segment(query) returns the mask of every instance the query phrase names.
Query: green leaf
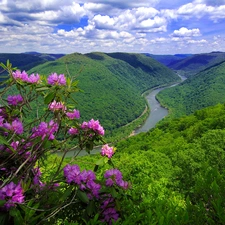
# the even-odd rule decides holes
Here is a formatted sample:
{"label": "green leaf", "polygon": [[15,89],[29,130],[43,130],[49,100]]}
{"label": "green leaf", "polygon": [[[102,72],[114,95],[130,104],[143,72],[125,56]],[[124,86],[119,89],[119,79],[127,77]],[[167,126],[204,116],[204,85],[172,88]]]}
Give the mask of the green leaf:
{"label": "green leaf", "polygon": [[16,152],[12,147],[3,136],[0,136],[0,142],[1,144],[5,144],[11,151],[15,153]]}
{"label": "green leaf", "polygon": [[82,191],[78,190],[77,193],[78,198],[83,202],[86,203],[90,202],[89,201],[89,200],[86,193]]}
{"label": "green leaf", "polygon": [[3,144],[7,145],[8,147],[9,144],[6,139],[2,136],[0,136],[0,143]]}
{"label": "green leaf", "polygon": [[100,158],[95,164],[99,166],[105,165],[104,164],[104,158]]}
{"label": "green leaf", "polygon": [[0,207],[4,205],[6,201],[4,200],[0,200]]}
{"label": "green leaf", "polygon": [[72,83],[73,88],[74,87],[78,85],[77,84],[80,82],[77,80],[73,82]]}
{"label": "green leaf", "polygon": [[35,89],[37,90],[35,91],[42,91],[49,90],[49,87],[40,87]]}
{"label": "green leaf", "polygon": [[44,103],[47,104],[49,104],[54,98],[55,97],[55,93],[54,92],[50,92],[44,99]]}
{"label": "green leaf", "polygon": [[95,201],[91,201],[88,205],[86,209],[87,210],[87,214],[90,216],[96,213],[97,209],[96,211],[96,206],[94,202]]}
{"label": "green leaf", "polygon": [[69,195],[71,195],[71,193],[73,189],[73,187],[71,186],[67,189],[66,190],[63,194],[59,200],[61,202],[66,200]]}
{"label": "green leaf", "polygon": [[52,142],[46,139],[45,140],[43,144],[43,146],[45,149],[49,149],[52,145]]}
{"label": "green leaf", "polygon": [[13,218],[14,216],[14,225],[20,225],[24,224],[24,221],[22,216],[20,212],[17,208],[11,208],[10,210],[10,214]]}
{"label": "green leaf", "polygon": [[7,65],[6,63],[7,67],[10,65],[9,59],[7,61]]}
{"label": "green leaf", "polygon": [[7,70],[6,64],[5,66],[3,63],[0,63],[0,65],[3,69]]}
{"label": "green leaf", "polygon": [[3,225],[8,225],[8,220],[7,222],[8,218],[8,214],[4,213],[5,214],[1,213],[0,214],[0,224]]}
{"label": "green leaf", "polygon": [[116,189],[112,187],[111,192],[112,197],[115,198],[118,196],[117,191],[115,190]]}

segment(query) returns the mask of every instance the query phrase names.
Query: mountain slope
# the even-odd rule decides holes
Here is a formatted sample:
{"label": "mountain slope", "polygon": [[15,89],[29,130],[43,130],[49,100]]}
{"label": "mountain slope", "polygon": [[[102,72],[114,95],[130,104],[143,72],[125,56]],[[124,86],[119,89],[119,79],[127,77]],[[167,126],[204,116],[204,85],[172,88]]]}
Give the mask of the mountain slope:
{"label": "mountain slope", "polygon": [[168,65],[169,68],[176,70],[188,77],[197,73],[207,68],[208,67],[210,67],[223,61],[225,61],[225,53],[223,52],[210,52],[212,53],[208,53],[196,54],[194,55],[181,60],[172,62],[169,64]]}
{"label": "mountain slope", "polygon": [[157,96],[161,103],[171,109],[173,115],[177,116],[186,115],[194,112],[194,111],[205,107],[214,105],[218,103],[225,103],[225,61],[216,65],[208,68],[188,79],[179,85],[175,87],[161,91]]}
{"label": "mountain slope", "polygon": [[225,205],[225,201],[221,199],[225,192],[225,166],[224,162],[225,156],[225,104],[221,104],[201,110],[200,110],[189,116],[165,122],[146,133],[142,133],[120,142],[117,145],[117,151],[113,159],[116,167],[121,169],[124,178],[130,180],[132,184],[132,189],[131,196],[137,201],[132,204],[128,202],[124,205],[124,211],[128,213],[130,220],[132,224],[193,224],[198,225],[207,224],[206,220],[211,222],[208,224],[224,224],[225,218],[224,213]]}
{"label": "mountain slope", "polygon": [[[132,58],[132,63],[113,57],[109,54],[97,53],[82,54],[76,53],[67,55],[53,62],[48,62],[38,66],[29,71],[29,73],[36,72],[47,75],[53,72],[63,73],[79,80],[79,86],[85,93],[78,93],[74,96],[78,103],[77,108],[80,109],[82,118],[86,120],[92,117],[95,119],[99,119],[103,126],[109,131],[124,125],[130,122],[139,116],[143,111],[145,107],[145,100],[141,97],[141,93],[156,86],[161,85],[179,80],[176,74],[161,64],[154,60],[138,54],[132,54],[124,53],[122,54],[124,58]],[[133,65],[142,65],[140,68]]]}

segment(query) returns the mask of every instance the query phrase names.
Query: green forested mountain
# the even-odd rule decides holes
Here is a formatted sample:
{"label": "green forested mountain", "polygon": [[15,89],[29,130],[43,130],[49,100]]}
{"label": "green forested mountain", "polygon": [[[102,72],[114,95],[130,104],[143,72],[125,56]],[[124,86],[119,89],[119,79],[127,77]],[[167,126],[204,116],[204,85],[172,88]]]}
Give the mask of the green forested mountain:
{"label": "green forested mountain", "polygon": [[129,123],[141,114],[145,108],[145,101],[141,94],[145,91],[154,87],[179,80],[178,76],[169,69],[156,61],[150,58],[140,54],[117,53],[113,54],[95,53],[81,54],[75,53],[73,54],[67,55],[55,61],[45,63],[31,69],[28,73],[34,73],[32,72],[48,75],[52,73],[52,72],[63,73],[73,79],[79,80],[79,87],[85,92],[76,94],[75,98],[78,103],[77,108],[81,111],[81,115],[84,120],[90,119],[92,117],[100,120],[101,124],[105,127],[108,132],[114,129]]}
{"label": "green forested mountain", "polygon": [[126,179],[130,179],[132,186],[131,194],[136,201],[132,204],[128,203],[124,203],[124,212],[127,216],[127,219],[134,224],[187,224],[191,225],[214,224],[225,224],[225,202],[223,197],[225,193],[225,150],[225,104],[219,104],[219,105],[198,111],[189,116],[164,122],[160,125],[146,133],[142,133],[120,142],[116,146],[118,150],[114,157],[115,165],[122,170]]}
{"label": "green forested mountain", "polygon": [[171,111],[173,116],[187,115],[197,110],[205,107],[214,105],[218,103],[225,103],[225,94],[224,96],[225,88],[225,62],[216,65],[208,68],[188,79],[179,85],[170,89],[166,89],[159,93],[157,97],[163,105],[168,107]]}
{"label": "green forested mountain", "polygon": [[194,75],[203,70],[207,68],[217,64],[223,61],[225,61],[225,53],[223,52],[210,52],[212,53],[208,53],[196,54],[180,60],[171,62],[171,63],[167,65],[168,67],[177,71],[181,74],[183,74],[188,77]]}

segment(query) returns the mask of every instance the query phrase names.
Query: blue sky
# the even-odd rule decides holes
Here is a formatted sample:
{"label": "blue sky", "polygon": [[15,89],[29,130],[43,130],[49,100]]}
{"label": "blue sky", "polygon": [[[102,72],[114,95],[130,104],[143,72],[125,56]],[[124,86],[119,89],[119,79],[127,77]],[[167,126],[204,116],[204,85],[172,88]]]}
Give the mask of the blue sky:
{"label": "blue sky", "polygon": [[40,0],[0,0],[0,53],[18,53],[30,51],[35,51],[45,53],[63,53],[67,54],[76,52],[85,53],[96,51],[107,52],[129,52],[161,54],[202,53],[214,51],[225,51],[225,0],[122,0]]}

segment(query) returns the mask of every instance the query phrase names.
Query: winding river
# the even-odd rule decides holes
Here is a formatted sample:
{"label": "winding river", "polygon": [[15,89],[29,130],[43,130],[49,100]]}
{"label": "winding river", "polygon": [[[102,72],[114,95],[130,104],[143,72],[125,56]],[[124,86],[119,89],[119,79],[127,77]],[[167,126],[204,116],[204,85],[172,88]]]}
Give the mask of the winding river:
{"label": "winding river", "polygon": [[[169,88],[177,85],[182,82],[186,79],[186,77],[179,75],[177,75],[181,78],[181,82],[169,86],[158,88],[150,92],[146,97],[148,103],[151,110],[149,115],[147,119],[143,125],[135,130],[134,135],[135,135],[142,132],[146,132],[152,128],[155,127],[156,124],[166,116],[168,115],[168,110],[160,105],[160,104],[156,99],[156,95],[161,91],[167,88]],[[91,154],[95,154],[99,152],[100,149],[98,148],[91,150]],[[67,153],[65,157],[70,157],[74,156],[74,152],[72,151]],[[84,151],[83,151],[78,154],[80,155],[84,155],[88,154]],[[62,155],[63,154],[59,152],[58,155]]]}
{"label": "winding river", "polygon": [[177,75],[181,78],[181,82],[168,86],[160,88],[158,88],[150,92],[146,97],[148,103],[151,111],[147,119],[143,125],[139,128],[135,130],[134,134],[137,134],[142,132],[146,132],[150,129],[154,127],[155,127],[156,124],[166,116],[168,115],[168,109],[165,108],[161,106],[159,102],[156,99],[156,95],[161,91],[167,88],[173,87],[184,81],[186,78],[186,77],[179,75]]}

